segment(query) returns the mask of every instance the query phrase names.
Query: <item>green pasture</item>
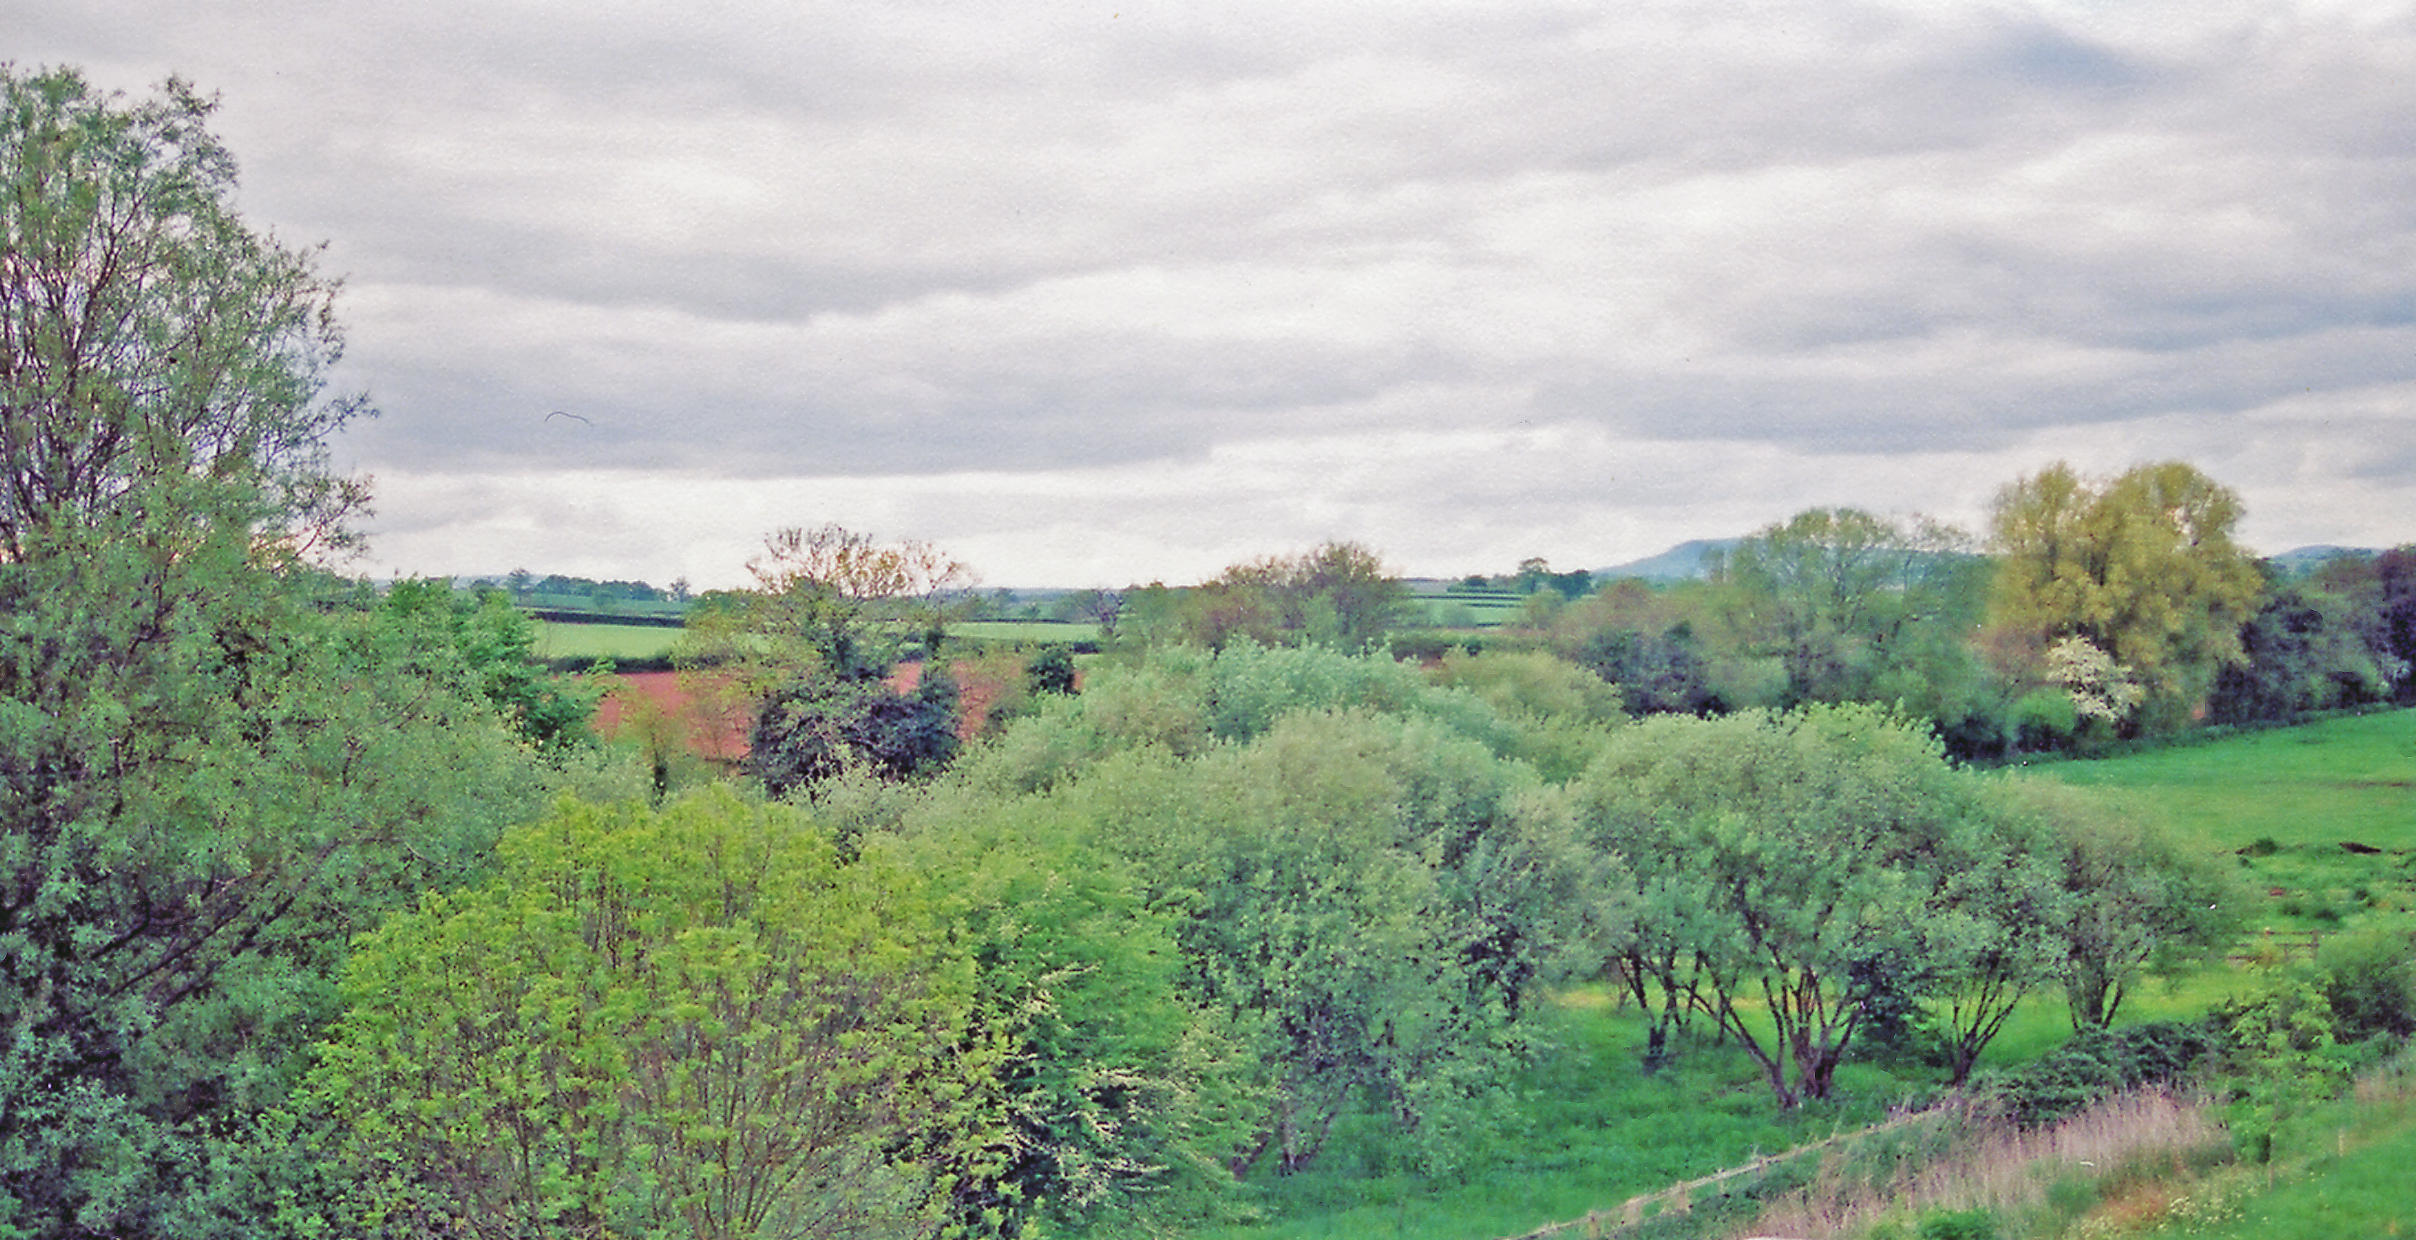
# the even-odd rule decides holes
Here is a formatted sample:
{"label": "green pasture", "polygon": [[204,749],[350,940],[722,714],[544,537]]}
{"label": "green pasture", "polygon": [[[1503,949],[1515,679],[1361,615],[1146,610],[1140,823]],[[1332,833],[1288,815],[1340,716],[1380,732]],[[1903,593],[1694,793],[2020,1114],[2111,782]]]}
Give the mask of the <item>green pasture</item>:
{"label": "green pasture", "polygon": [[1426,589],[1413,591],[1408,601],[1418,626],[1460,630],[1496,627],[1514,620],[1525,606],[1525,597],[1507,591]]}
{"label": "green pasture", "polygon": [[2239,850],[2267,838],[2283,846],[2361,844],[2392,850],[2416,849],[2416,711],[2401,710],[2330,719],[2301,726],[2238,734],[2211,741],[2100,760],[2053,764],[2039,768],[2071,784],[2122,793],[2148,793],[2149,809],[2171,826],[2225,850]]}
{"label": "green pasture", "polygon": [[[684,630],[670,627],[600,623],[574,623],[536,620],[537,640],[533,655],[542,660],[614,658],[624,660],[663,658],[669,655]],[[1068,644],[1098,640],[1098,626],[1092,623],[981,621],[952,626],[950,636],[981,643]]]}
{"label": "green pasture", "polygon": [[2037,768],[2052,778],[2105,792],[2183,836],[2231,857],[2252,900],[2252,924],[2265,931],[2321,933],[2378,918],[2416,924],[2416,711],[2401,710],[2332,719],[2102,760],[2051,764]]}
{"label": "green pasture", "polygon": [[667,657],[684,630],[677,628],[647,625],[591,624],[536,621],[537,638],[533,654],[540,660],[613,658],[631,660]]}
{"label": "green pasture", "polygon": [[1544,1021],[1552,1049],[1520,1080],[1512,1114],[1491,1134],[1471,1134],[1464,1163],[1449,1174],[1433,1178],[1401,1165],[1397,1131],[1380,1121],[1340,1132],[1319,1162],[1295,1176],[1261,1175],[1258,1188],[1273,1220],[1265,1225],[1202,1230],[1196,1235],[1214,1240],[1467,1240],[1524,1233],[1547,1223],[1571,1220],[1682,1181],[1878,1122],[1888,1106],[1932,1087],[1928,1071],[1859,1062],[1840,1071],[1842,1101],[1779,1112],[1756,1066],[1739,1050],[1692,1038],[1670,1065],[1649,1076],[1639,1069],[1646,1034],[1643,1015],[1596,985],[1558,995]]}
{"label": "green pasture", "polygon": [[947,631],[950,637],[988,643],[1072,644],[1099,641],[1100,635],[1098,624],[1084,622],[986,620],[951,625]]}
{"label": "green pasture", "polygon": [[2416,1098],[2403,1090],[2394,1095],[2336,1104],[2301,1119],[2296,1138],[2322,1152],[2307,1167],[2284,1173],[2257,1192],[2252,1171],[2250,1198],[2220,1224],[2196,1233],[2221,1240],[2334,1240],[2341,1237],[2416,1236],[2416,1107]]}

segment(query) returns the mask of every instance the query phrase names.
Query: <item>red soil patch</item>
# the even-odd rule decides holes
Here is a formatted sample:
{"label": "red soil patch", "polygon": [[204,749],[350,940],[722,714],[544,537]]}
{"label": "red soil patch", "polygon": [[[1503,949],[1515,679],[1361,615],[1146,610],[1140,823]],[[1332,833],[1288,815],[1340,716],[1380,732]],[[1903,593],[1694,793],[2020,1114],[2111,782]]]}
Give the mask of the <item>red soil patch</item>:
{"label": "red soil patch", "polygon": [[608,739],[618,738],[626,729],[659,720],[672,729],[689,752],[716,762],[735,763],[746,755],[749,720],[745,716],[716,718],[712,706],[699,700],[676,672],[641,672],[618,675],[599,705],[594,723],[597,732]]}
{"label": "red soil patch", "polygon": [[[672,729],[689,752],[719,763],[735,763],[746,757],[752,711],[723,709],[716,718],[716,704],[700,699],[676,672],[638,672],[618,675],[600,703],[592,725],[606,739],[618,739],[627,729],[651,725],[656,719]],[[993,677],[985,677],[962,663],[951,669],[959,680],[959,736],[968,740],[980,732],[1004,687]],[[911,693],[920,681],[921,663],[899,664],[888,681],[900,693]]]}

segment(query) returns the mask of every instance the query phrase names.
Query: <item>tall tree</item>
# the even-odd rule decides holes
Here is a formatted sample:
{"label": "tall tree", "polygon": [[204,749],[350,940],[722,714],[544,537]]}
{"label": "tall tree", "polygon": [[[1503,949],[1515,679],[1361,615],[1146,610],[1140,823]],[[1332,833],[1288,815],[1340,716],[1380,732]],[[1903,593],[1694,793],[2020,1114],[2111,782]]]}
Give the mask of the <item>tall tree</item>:
{"label": "tall tree", "polygon": [[1579,801],[1599,852],[1622,857],[1635,897],[1636,929],[1621,955],[1632,980],[1652,979],[1670,1006],[1698,1010],[1755,1058],[1782,1107],[1829,1096],[1845,1052],[1882,995],[1929,995],[1949,981],[1965,952],[1944,950],[1950,939],[1982,932],[1950,881],[1986,850],[1967,784],[1946,764],[1927,730],[1864,707],[1820,707],[1783,715],[1752,712],[1709,721],[1661,717],[1620,733],[1578,784]]}
{"label": "tall tree", "polygon": [[1738,620],[1755,641],[1778,656],[1786,667],[1792,703],[1863,699],[1885,670],[1901,661],[1911,634],[1953,605],[1955,574],[1967,536],[1931,521],[1892,521],[1857,509],[1811,509],[1740,542],[1728,556],[1718,575],[1739,593]]}
{"label": "tall tree", "polygon": [[250,230],[234,212],[235,162],[206,128],[212,104],[175,80],[139,104],[95,90],[73,72],[0,70],[0,1093],[0,1232],[69,1235],[225,1232],[262,1207],[244,1198],[273,1180],[252,1121],[281,1102],[312,1028],[332,1007],[332,971],[347,939],[408,891],[460,881],[532,790],[531,770],[487,703],[407,676],[395,656],[394,619],[319,607],[306,557],[350,540],[344,521],[365,498],[361,484],[328,468],[325,438],[364,408],[322,392],[341,343],[313,256]]}
{"label": "tall tree", "polygon": [[2221,669],[2210,706],[2211,717],[2224,722],[2285,721],[2312,711],[2387,700],[2410,669],[2407,662],[2393,652],[2385,620],[2367,589],[2363,599],[2303,583],[2276,586],[2241,630],[2244,661]]}
{"label": "tall tree", "polygon": [[2238,496],[2183,462],[2142,465],[2103,483],[2086,479],[2061,462],[2007,487],[1997,496],[1992,519],[1992,548],[2000,557],[1993,609],[1999,622],[2032,637],[2040,650],[2059,639],[2077,637],[2095,646],[2148,689],[2144,722],[2151,728],[2176,726],[2202,705],[2221,667],[2241,661],[2240,626],[2252,613],[2264,583],[2252,560],[2231,541],[2242,510]]}
{"label": "tall tree", "polygon": [[25,75],[0,69],[0,175],[5,181],[0,247],[0,450],[7,473],[0,490],[0,551],[17,563],[53,552],[52,539],[132,521],[160,536],[190,536],[189,523],[144,518],[164,502],[177,512],[204,505],[211,519],[291,543],[309,546],[345,536],[341,521],[365,498],[359,483],[326,469],[326,438],[365,408],[357,399],[322,400],[322,384],[343,343],[331,311],[336,284],[316,273],[312,251],[288,249],[248,228],[232,209],[235,161],[205,127],[214,104],[172,78],[155,99],[129,105],[64,70]]}
{"label": "tall tree", "polygon": [[[889,543],[828,523],[817,528],[785,528],[767,537],[764,553],[748,564],[757,588],[721,597],[690,618],[678,658],[703,697],[750,723],[748,769],[778,792],[825,777],[854,761],[899,778],[942,765],[956,751],[956,686],[937,660],[947,625],[974,580],[970,569],[926,542]],[[886,683],[910,639],[919,642],[926,660],[917,691],[903,694]]]}
{"label": "tall tree", "polygon": [[954,604],[976,582],[971,569],[930,544],[912,540],[891,544],[832,523],[812,528],[788,527],[766,536],[764,551],[747,565],[756,587],[737,598],[737,607],[717,609],[700,618],[705,642],[696,653],[725,663],[764,665],[776,680],[791,679],[802,665],[819,675],[846,680],[876,679],[886,674],[910,639],[922,639],[928,651],[944,634]]}
{"label": "tall tree", "polygon": [[2234,938],[2243,910],[2235,873],[2212,858],[2187,847],[2138,812],[2063,788],[2033,788],[2025,795],[2054,831],[2054,852],[2070,902],[2070,916],[2056,923],[2063,957],[2060,970],[2074,1030],[2108,1026],[2140,979],[2199,961]]}
{"label": "tall tree", "polygon": [[1352,542],[1328,542],[1300,555],[1267,557],[1231,566],[1217,577],[1188,592],[1180,604],[1182,634],[1187,639],[1219,650],[1239,638],[1265,645],[1314,643],[1355,654],[1372,648],[1401,620],[1408,593],[1372,550]]}

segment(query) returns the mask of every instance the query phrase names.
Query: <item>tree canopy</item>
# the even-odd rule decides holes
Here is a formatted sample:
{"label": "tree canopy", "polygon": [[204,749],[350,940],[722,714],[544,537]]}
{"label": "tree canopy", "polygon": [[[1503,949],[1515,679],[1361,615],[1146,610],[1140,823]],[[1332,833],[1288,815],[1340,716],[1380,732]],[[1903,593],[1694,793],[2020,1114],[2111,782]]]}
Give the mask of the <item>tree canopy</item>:
{"label": "tree canopy", "polygon": [[464,628],[402,636],[411,618],[331,597],[307,556],[344,544],[364,489],[327,469],[324,438],[364,409],[321,392],[340,343],[314,257],[249,230],[233,210],[234,161],[205,128],[212,105],[176,81],[138,104],[94,90],[73,72],[0,70],[0,647],[0,1231],[64,1234],[202,1233],[263,1211],[281,1164],[261,1123],[285,1098],[312,1030],[335,1009],[331,977],[347,939],[422,887],[456,884],[477,873],[502,823],[533,805],[538,768],[476,676],[493,662]]}
{"label": "tree canopy", "polygon": [[326,399],[321,389],[343,343],[331,310],[337,284],[317,273],[313,251],[285,247],[248,227],[233,209],[236,162],[206,127],[214,103],[173,79],[154,98],[133,104],[90,87],[75,71],[0,72],[0,172],[6,195],[0,227],[0,510],[0,549],[13,562],[44,556],[75,531],[140,525],[156,536],[191,537],[192,523],[159,520],[163,508],[245,528],[294,549],[348,538],[342,522],[365,498],[360,484],[327,469],[326,438],[366,408],[358,399]]}
{"label": "tree canopy", "polygon": [[2148,688],[2147,723],[2169,727],[2203,704],[2220,668],[2242,661],[2240,625],[2250,617],[2263,583],[2251,559],[2231,541],[2241,510],[2238,496],[2184,463],[2170,462],[2134,468],[2110,480],[2093,482],[2061,463],[2009,485],[1997,497],[1992,522],[1992,548],[2000,557],[1994,605],[1998,621],[2033,637],[2041,648],[2063,638],[2078,638],[2094,646]]}

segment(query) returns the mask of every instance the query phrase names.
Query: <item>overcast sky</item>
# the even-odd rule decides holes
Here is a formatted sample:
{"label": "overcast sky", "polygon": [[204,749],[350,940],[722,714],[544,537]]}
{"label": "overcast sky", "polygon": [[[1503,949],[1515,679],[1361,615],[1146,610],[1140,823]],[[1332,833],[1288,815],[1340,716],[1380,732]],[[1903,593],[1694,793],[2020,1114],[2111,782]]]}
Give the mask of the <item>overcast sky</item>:
{"label": "overcast sky", "polygon": [[546,572],[733,585],[767,530],[825,522],[942,545],[998,587],[1196,581],[1239,559],[1349,538],[1415,575],[1506,571],[1528,555],[1589,569],[1837,504],[1979,524],[1998,487],[2059,458],[2093,474],[2180,457],[2243,493],[2252,549],[2416,541],[2416,13],[2377,3],[1429,3],[621,4],[592,0],[261,3],[0,0],[0,53],[22,68],[65,63],[136,95],[173,72],[222,97],[216,128],[242,161],[244,213],[345,277],[346,379],[383,412],[336,445],[379,494],[366,573]]}

